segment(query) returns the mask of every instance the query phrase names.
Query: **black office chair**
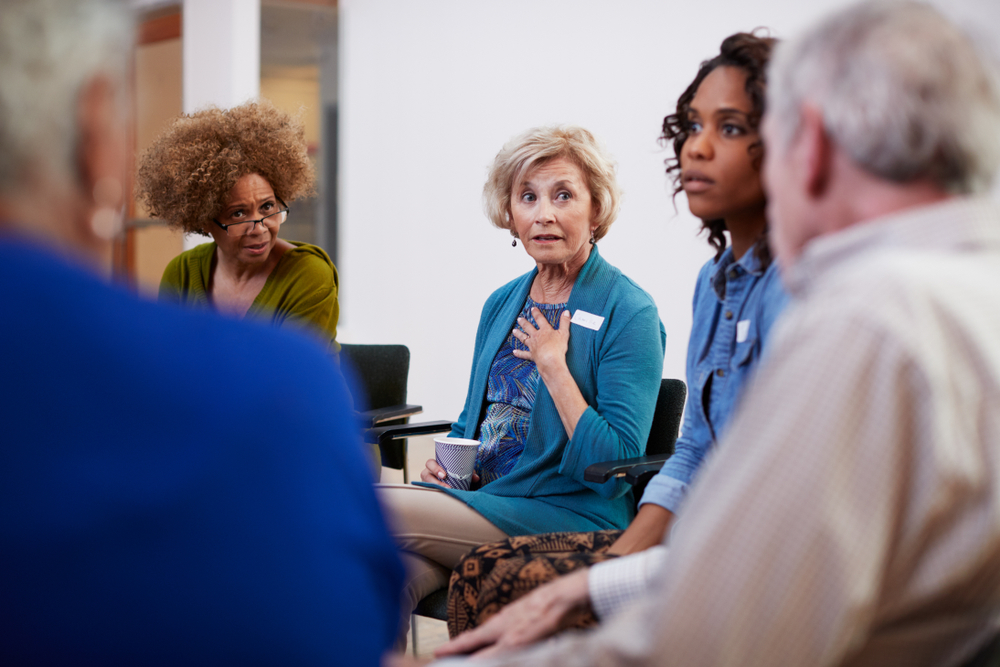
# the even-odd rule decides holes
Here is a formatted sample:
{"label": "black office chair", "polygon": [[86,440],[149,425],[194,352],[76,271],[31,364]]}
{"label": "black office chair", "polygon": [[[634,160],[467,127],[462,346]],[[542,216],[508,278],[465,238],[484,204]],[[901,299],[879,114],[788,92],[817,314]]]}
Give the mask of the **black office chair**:
{"label": "black office chair", "polygon": [[[616,476],[623,476],[634,485],[633,496],[637,504],[646,483],[672,453],[679,432],[687,391],[686,384],[680,379],[662,379],[649,436],[646,445],[646,456],[612,462],[594,464],[586,469],[584,478],[590,481],[605,482]],[[446,586],[423,598],[414,610],[413,614],[447,621],[447,598],[448,590]],[[626,473],[637,465],[656,466],[655,470],[634,480]],[[594,468],[608,473],[600,472],[590,473]],[[630,465],[624,465],[628,462],[634,462]],[[598,476],[602,479],[591,479]]]}
{"label": "black office chair", "polygon": [[597,463],[588,467],[584,472],[585,480],[596,483],[603,483],[615,477],[623,477],[628,483],[633,485],[635,500],[637,504],[647,483],[660,469],[668,458],[672,455],[679,430],[688,389],[683,381],[675,379],[662,379],[654,419],[644,456]]}
{"label": "black office chair", "polygon": [[422,406],[407,404],[407,384],[410,354],[405,345],[370,345],[342,344],[340,353],[342,359],[346,359],[354,370],[361,385],[358,389],[364,392],[364,396],[355,396],[355,405],[369,408],[357,413],[365,433],[365,440],[371,444],[379,444],[379,455],[383,466],[403,471],[404,484],[409,482],[407,464],[407,446],[405,437],[387,440],[385,446],[370,435],[371,429],[388,426],[401,426],[407,424],[408,418],[422,412]]}

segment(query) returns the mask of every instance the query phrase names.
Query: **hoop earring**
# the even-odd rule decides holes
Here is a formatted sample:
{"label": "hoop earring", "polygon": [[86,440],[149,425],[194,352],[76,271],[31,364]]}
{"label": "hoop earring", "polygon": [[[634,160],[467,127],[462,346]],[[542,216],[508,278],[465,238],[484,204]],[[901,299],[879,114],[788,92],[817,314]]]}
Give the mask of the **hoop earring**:
{"label": "hoop earring", "polygon": [[594,231],[592,230],[590,241],[589,241],[591,245],[594,245],[596,242],[594,234]]}
{"label": "hoop earring", "polygon": [[517,245],[517,240],[516,238],[512,240],[512,247],[516,247]]}

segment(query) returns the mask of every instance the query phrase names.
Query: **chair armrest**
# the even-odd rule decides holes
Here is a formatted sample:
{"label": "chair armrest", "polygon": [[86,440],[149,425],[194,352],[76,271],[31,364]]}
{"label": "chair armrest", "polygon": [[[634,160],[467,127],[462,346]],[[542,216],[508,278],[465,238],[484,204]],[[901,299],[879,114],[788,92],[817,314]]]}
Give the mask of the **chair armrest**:
{"label": "chair armrest", "polygon": [[418,405],[402,404],[364,411],[357,413],[360,419],[366,428],[375,427],[380,423],[397,419],[409,417],[422,413],[422,406]]}
{"label": "chair armrest", "polygon": [[401,439],[416,436],[451,432],[453,421],[433,421],[427,422],[375,427],[364,432],[365,442],[372,444],[383,444],[395,439]]}
{"label": "chair armrest", "polygon": [[644,488],[651,478],[657,474],[662,467],[667,457],[663,454],[664,460],[653,463],[638,465],[629,468],[624,475],[625,481],[633,486]]}
{"label": "chair armrest", "polygon": [[[614,477],[620,477],[624,476],[629,483],[634,484],[639,474],[657,471],[670,456],[670,454],[655,455],[610,461],[593,464],[585,470],[584,477],[586,481],[597,483],[604,483]],[[632,469],[645,468],[629,479]]]}

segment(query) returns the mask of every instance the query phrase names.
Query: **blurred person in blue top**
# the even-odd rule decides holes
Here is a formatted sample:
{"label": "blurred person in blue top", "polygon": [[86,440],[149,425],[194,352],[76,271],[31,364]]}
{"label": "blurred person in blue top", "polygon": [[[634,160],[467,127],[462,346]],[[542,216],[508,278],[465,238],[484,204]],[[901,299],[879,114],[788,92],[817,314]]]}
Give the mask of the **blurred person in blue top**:
{"label": "blurred person in blue top", "polygon": [[447,584],[451,569],[472,546],[506,537],[557,530],[595,530],[626,527],[635,510],[630,486],[618,480],[597,484],[584,480],[584,470],[595,462],[642,455],[652,421],[662,373],[665,333],[651,296],[600,256],[597,244],[616,219],[620,202],[614,162],[589,131],[575,126],[538,127],[510,140],[496,156],[484,189],[485,209],[492,223],[513,235],[512,245],[521,244],[535,267],[492,293],[485,303],[477,332],[467,402],[450,434],[480,441],[476,464],[477,484],[471,491],[448,487],[447,471],[430,459],[421,474],[422,486],[379,485],[379,496],[388,509],[394,534],[402,547],[408,577],[403,610],[412,609],[423,596]]}
{"label": "blurred person in blue top", "polygon": [[[449,630],[453,636],[481,624],[513,600],[574,569],[593,564],[591,587],[621,596],[622,591],[644,589],[641,574],[632,582],[616,571],[612,557],[638,552],[660,544],[682,507],[689,488],[704,459],[724,431],[749,378],[759,362],[774,323],[788,301],[767,242],[766,200],[761,181],[763,148],[758,130],[763,113],[766,69],[775,39],[740,32],[723,40],[719,54],[702,64],[694,80],[678,99],[676,111],[664,118],[662,140],[672,142],[675,156],[667,161],[667,173],[675,178],[676,193],[685,192],[691,212],[701,219],[716,256],[702,267],[694,290],[692,327],[687,356],[688,397],[681,434],[676,443],[674,453],[645,489],[638,513],[627,530],[576,534],[551,534],[481,545],[455,568],[450,594]],[[586,626],[596,621],[589,613],[577,623]]]}
{"label": "blurred person in blue top", "polygon": [[206,312],[147,302],[105,280],[113,237],[119,232],[125,193],[132,21],[125,0],[5,0],[0,5],[0,282],[9,287],[0,334],[3,399],[0,404],[0,664],[212,664],[375,665],[396,634],[402,569],[377,503],[342,378],[323,345],[303,336]]}

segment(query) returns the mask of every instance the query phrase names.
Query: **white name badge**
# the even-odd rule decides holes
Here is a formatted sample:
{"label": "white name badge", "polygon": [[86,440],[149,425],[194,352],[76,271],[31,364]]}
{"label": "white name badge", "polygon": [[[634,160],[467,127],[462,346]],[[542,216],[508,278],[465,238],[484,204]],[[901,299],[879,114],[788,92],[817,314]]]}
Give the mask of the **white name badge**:
{"label": "white name badge", "polygon": [[599,331],[605,319],[604,317],[589,313],[581,310],[576,310],[570,322],[595,331]]}
{"label": "white name badge", "polygon": [[747,339],[751,322],[750,320],[742,320],[737,323],[736,343],[740,343],[745,342]]}

